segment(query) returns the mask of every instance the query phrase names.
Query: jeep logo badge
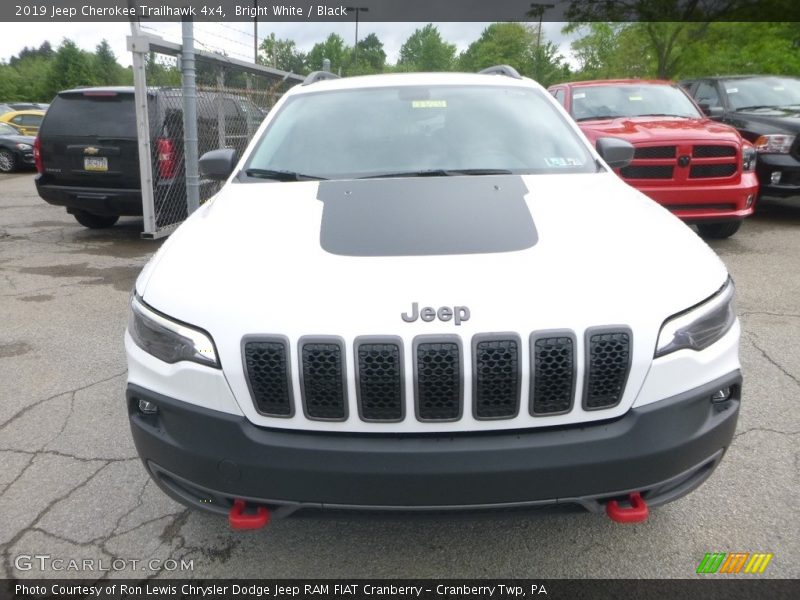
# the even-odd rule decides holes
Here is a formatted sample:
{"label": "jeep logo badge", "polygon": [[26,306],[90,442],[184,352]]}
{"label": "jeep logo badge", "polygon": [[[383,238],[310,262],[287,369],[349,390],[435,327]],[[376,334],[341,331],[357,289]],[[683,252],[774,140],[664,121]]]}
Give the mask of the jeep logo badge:
{"label": "jeep logo badge", "polygon": [[83,153],[87,155],[96,155],[99,153],[99,149],[95,147],[90,146],[85,148],[84,147]]}
{"label": "jeep logo badge", "polygon": [[683,155],[678,158],[678,165],[681,167],[687,167],[690,163],[692,158],[688,155]]}
{"label": "jeep logo badge", "polygon": [[469,320],[471,315],[469,308],[465,306],[455,306],[451,308],[444,306],[437,309],[427,306],[420,309],[418,303],[414,302],[409,313],[401,313],[401,317],[404,321],[409,323],[417,321],[418,318],[426,322],[431,322],[437,318],[442,321],[446,322],[451,320],[459,327],[461,323]]}

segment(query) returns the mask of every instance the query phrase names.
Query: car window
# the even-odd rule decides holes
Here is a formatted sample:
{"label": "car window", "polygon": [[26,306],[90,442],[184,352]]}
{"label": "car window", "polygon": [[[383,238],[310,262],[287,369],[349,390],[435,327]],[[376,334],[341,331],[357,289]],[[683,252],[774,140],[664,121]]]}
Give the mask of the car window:
{"label": "car window", "polygon": [[582,86],[575,89],[572,95],[572,115],[577,120],[586,120],[596,118],[630,117],[652,115],[665,115],[696,118],[703,116],[680,88],[670,85],[648,84],[641,85],[629,84],[620,85],[600,85]]}
{"label": "car window", "polygon": [[479,86],[402,86],[306,94],[290,97],[265,131],[247,164],[247,168],[283,170],[321,177],[339,179],[431,170],[500,169],[517,173],[562,172],[592,172],[596,168],[589,150],[541,91],[519,87]]}
{"label": "car window", "polygon": [[40,115],[21,115],[21,122],[22,126],[39,126],[41,122],[43,117]]}
{"label": "car window", "polygon": [[698,104],[708,105],[710,107],[716,107],[721,105],[719,94],[714,84],[705,81],[699,83],[694,95]]}
{"label": "car window", "polygon": [[729,103],[734,110],[750,107],[795,107],[800,105],[800,80],[792,78],[780,77],[752,77],[754,78],[725,80],[723,84]]}
{"label": "car window", "polygon": [[47,113],[47,118],[42,129],[42,134],[64,136],[87,136],[96,135],[110,137],[116,136],[127,137],[136,137],[136,124],[133,94],[96,95],[66,94],[55,98]]}

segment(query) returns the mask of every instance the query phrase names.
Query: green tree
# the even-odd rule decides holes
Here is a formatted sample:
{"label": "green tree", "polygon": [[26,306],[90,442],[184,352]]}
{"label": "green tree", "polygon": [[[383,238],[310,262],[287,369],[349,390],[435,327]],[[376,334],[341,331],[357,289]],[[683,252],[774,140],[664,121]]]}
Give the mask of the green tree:
{"label": "green tree", "polygon": [[49,86],[50,97],[54,96],[61,90],[81,86],[90,86],[97,83],[92,69],[93,57],[90,53],[81,50],[70,40],[65,38],[55,55],[51,64]]}
{"label": "green tree", "polygon": [[294,41],[289,39],[278,39],[274,32],[262,41],[259,49],[258,60],[259,64],[286,71],[296,73],[304,73],[308,72],[306,60],[306,55],[298,50]]}
{"label": "green tree", "polygon": [[446,42],[442,39],[437,27],[429,23],[421,29],[416,29],[401,47],[397,66],[400,71],[420,71],[431,72],[452,70],[455,64],[456,46]]}
{"label": "green tree", "polygon": [[515,68],[523,75],[529,76],[544,85],[549,85],[569,78],[569,69],[555,44],[541,37],[537,25],[524,25],[520,23],[494,23],[485,29],[478,40],[472,43],[459,57],[459,65],[462,70],[473,72],[498,64],[507,64]]}
{"label": "green tree", "polygon": [[0,62],[0,99],[3,101],[21,100],[22,98],[24,85],[23,84],[22,78],[15,68],[4,62]]}
{"label": "green tree", "polygon": [[357,53],[355,57],[357,64],[352,63],[352,57],[348,71],[348,75],[380,73],[385,70],[386,62],[386,54],[383,48],[383,44],[375,34],[372,33],[357,42]]}
{"label": "green tree", "polygon": [[324,42],[315,44],[307,56],[307,63],[308,67],[311,71],[322,70],[323,59],[329,59],[331,63],[331,70],[335,73],[341,70],[342,74],[346,74],[346,68],[349,62],[351,49],[345,45],[343,38],[332,32]]}
{"label": "green tree", "polygon": [[102,85],[118,85],[124,83],[124,70],[118,63],[116,57],[107,41],[104,39],[97,45],[93,59],[93,67],[96,83]]}

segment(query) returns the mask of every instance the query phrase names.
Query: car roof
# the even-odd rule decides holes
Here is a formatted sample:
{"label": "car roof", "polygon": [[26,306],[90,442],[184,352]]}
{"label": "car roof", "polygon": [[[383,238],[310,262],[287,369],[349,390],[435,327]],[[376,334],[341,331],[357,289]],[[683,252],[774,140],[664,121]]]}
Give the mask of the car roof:
{"label": "car roof", "polygon": [[435,73],[400,73],[369,75],[339,78],[335,77],[315,81],[306,85],[298,85],[291,88],[287,93],[292,95],[324,91],[362,89],[382,87],[424,85],[429,86],[448,85],[502,86],[533,87],[543,89],[538,83],[531,79],[491,74],[444,72]]}
{"label": "car roof", "polygon": [[676,83],[670,80],[650,79],[616,79],[594,80],[587,80],[571,82],[566,82],[554,85],[549,87],[563,86],[580,87],[608,85],[639,85],[643,84],[650,85],[668,85],[672,86]]}
{"label": "car roof", "polygon": [[756,78],[767,77],[777,77],[793,79],[800,79],[796,76],[779,74],[743,74],[738,75],[719,75],[700,77],[694,77],[682,79],[681,82],[684,83],[705,80],[732,80]]}
{"label": "car roof", "polygon": [[3,119],[10,118],[20,115],[28,115],[43,116],[45,113],[45,111],[37,109],[36,110],[32,109],[27,110],[13,111],[5,113],[2,116]]}

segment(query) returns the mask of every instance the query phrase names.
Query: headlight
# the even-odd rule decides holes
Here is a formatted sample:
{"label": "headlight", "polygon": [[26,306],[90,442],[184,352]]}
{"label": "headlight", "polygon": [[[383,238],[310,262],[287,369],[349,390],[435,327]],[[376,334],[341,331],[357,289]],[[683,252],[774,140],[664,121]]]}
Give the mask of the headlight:
{"label": "headlight", "polygon": [[131,313],[128,330],[133,340],[140,348],[167,363],[175,363],[181,361],[192,361],[203,365],[220,368],[213,342],[209,335],[197,329],[170,319],[156,312],[143,303],[139,297],[134,294],[131,299]]}
{"label": "headlight", "polygon": [[736,319],[734,308],[734,286],[730,277],[723,287],[710,298],[695,307],[671,317],[665,321],[661,328],[655,352],[656,358],[681,349],[703,350],[721,338],[730,330]]}
{"label": "headlight", "polygon": [[755,149],[761,153],[769,153],[788,154],[795,140],[795,135],[775,134],[769,135],[761,135],[754,143]]}
{"label": "headlight", "polygon": [[756,166],[757,154],[753,146],[748,144],[743,146],[742,151],[743,170],[746,172],[750,171],[754,171]]}
{"label": "headlight", "polygon": [[15,146],[18,150],[25,151],[27,151],[32,150],[33,146],[29,144],[23,143],[19,143],[15,144]]}

